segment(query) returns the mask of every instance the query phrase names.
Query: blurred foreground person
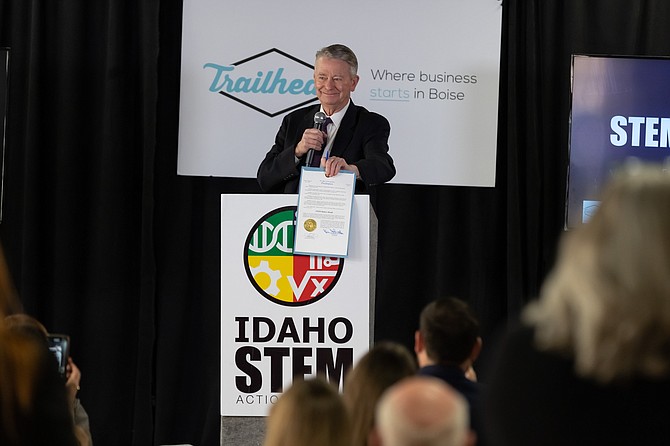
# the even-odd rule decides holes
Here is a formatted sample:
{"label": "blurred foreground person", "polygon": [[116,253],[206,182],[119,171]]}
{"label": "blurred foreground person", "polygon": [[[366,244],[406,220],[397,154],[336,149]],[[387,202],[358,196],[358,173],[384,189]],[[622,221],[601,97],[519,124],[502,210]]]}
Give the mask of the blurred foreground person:
{"label": "blurred foreground person", "polygon": [[59,446],[80,445],[74,434],[73,420],[68,407],[64,386],[58,375],[56,365],[50,352],[32,335],[7,329],[4,322],[5,316],[21,310],[4,258],[4,254],[0,247],[0,445],[5,446]]}
{"label": "blurred foreground person", "polygon": [[266,421],[267,425],[264,446],[351,446],[351,431],[350,422],[342,399],[337,389],[323,378],[318,377],[294,381],[290,388],[283,393],[271,409]]}
{"label": "blurred foreground person", "polygon": [[475,436],[469,428],[468,406],[464,397],[439,378],[425,376],[417,376],[404,379],[390,387],[382,396],[377,406],[375,432],[379,438],[379,444],[383,446],[463,446],[475,444]]}
{"label": "blurred foreground person", "polygon": [[417,367],[416,362],[407,348],[400,344],[389,342],[380,342],[372,347],[354,366],[352,370],[347,374],[343,394],[345,404],[349,412],[352,423],[353,438],[351,446],[374,446],[373,441],[370,437],[374,423],[374,416],[376,404],[384,391],[393,384],[416,373]]}
{"label": "blurred foreground person", "polygon": [[[81,372],[69,355],[67,358],[67,366],[63,378],[70,410],[73,416],[75,433],[82,446],[84,445],[93,446],[92,438],[90,430],[89,417],[77,395],[80,388]],[[49,334],[45,326],[36,319],[26,314],[18,313],[5,317],[5,326],[7,330],[25,334],[25,335],[32,336],[36,339],[48,349],[49,348],[48,339]]]}
{"label": "blurred foreground person", "polygon": [[522,325],[509,331],[489,383],[486,418],[489,438],[495,445],[662,445],[670,444],[670,286],[670,175],[657,167],[644,165],[620,171],[608,185],[599,208],[589,222],[564,236],[556,266],[543,286],[539,300],[528,305],[522,315]]}

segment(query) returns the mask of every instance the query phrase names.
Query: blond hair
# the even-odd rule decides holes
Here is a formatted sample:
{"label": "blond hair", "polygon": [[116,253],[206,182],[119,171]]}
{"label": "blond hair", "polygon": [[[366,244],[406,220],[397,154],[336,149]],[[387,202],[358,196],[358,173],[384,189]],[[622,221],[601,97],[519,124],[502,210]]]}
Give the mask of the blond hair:
{"label": "blond hair", "polygon": [[387,388],[404,378],[414,375],[417,371],[417,367],[414,357],[404,345],[388,341],[384,341],[375,345],[364,355],[347,375],[343,393],[344,401],[352,421],[352,446],[363,446],[367,445],[369,435],[374,425],[375,409],[378,400]]}
{"label": "blond hair", "polygon": [[607,187],[600,206],[590,221],[563,238],[557,266],[544,284],[539,301],[527,305],[522,318],[535,327],[535,340],[540,349],[561,352],[574,359],[577,374],[605,383],[640,376],[652,378],[666,376],[670,371],[670,175],[657,166],[641,165],[618,172]]}
{"label": "blond hair", "polygon": [[350,422],[342,399],[336,388],[322,378],[318,377],[304,380],[296,380],[286,392],[282,395],[271,409],[266,421],[267,425],[264,446],[350,446]]}

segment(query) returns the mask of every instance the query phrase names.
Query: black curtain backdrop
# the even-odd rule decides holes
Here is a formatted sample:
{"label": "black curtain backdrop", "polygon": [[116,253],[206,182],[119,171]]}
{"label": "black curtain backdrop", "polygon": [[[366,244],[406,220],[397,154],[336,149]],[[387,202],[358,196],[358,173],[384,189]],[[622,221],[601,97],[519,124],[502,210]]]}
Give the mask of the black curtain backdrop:
{"label": "black curtain backdrop", "polygon": [[[81,398],[90,415],[95,445],[219,444],[219,291],[220,193],[259,193],[254,179],[178,177],[176,173],[182,1],[138,0],[0,0],[0,46],[11,46],[3,217],[0,234],[12,273],[26,309],[54,331],[72,335],[72,356],[83,372]],[[486,342],[535,295],[552,265],[563,224],[569,125],[570,54],[670,55],[670,3],[665,0],[506,0],[503,7],[497,175],[496,188],[480,188],[388,185],[378,188],[379,237],[376,340],[391,339],[410,346],[420,308],[438,296],[454,295],[467,299],[480,317]]]}

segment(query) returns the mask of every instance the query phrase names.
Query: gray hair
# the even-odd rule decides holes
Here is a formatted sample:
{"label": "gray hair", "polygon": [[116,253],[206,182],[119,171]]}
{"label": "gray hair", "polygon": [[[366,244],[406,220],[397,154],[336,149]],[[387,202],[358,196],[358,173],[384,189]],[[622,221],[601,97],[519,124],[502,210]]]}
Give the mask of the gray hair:
{"label": "gray hair", "polygon": [[316,59],[323,57],[325,58],[341,60],[345,62],[349,65],[352,77],[357,75],[358,65],[357,57],[351,49],[344,45],[340,44],[333,44],[316,51]]}
{"label": "gray hair", "polygon": [[563,238],[557,265],[543,286],[539,300],[528,305],[523,313],[524,321],[535,327],[535,340],[539,349],[564,353],[573,358],[577,374],[605,383],[639,376],[652,377],[666,376],[670,371],[670,245],[670,174],[655,165],[638,165],[617,173],[606,188],[600,207],[588,222]]}

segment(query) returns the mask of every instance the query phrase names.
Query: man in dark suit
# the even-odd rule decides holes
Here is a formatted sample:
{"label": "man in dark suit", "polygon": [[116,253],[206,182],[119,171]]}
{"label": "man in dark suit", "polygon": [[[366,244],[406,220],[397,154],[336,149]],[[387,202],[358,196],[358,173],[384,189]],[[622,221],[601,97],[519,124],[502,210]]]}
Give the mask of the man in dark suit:
{"label": "man in dark suit", "polygon": [[[358,63],[355,55],[347,46],[336,44],[320,49],[316,54],[314,77],[316,93],[321,104],[299,109],[288,114],[284,117],[273,146],[259,166],[257,180],[263,192],[297,193],[301,168],[305,163],[309,149],[314,149],[318,165],[324,169],[326,176],[335,176],[342,170],[354,172],[357,179],[356,192],[370,192],[370,187],[390,180],[396,174],[393,161],[388,152],[389,123],[387,119],[360,106],[354,105],[350,98],[359,80],[357,73]],[[323,111],[332,122],[322,131],[314,127],[314,114]]]}
{"label": "man in dark suit", "polygon": [[421,311],[419,329],[415,334],[415,351],[420,369],[417,374],[442,379],[464,396],[468,402],[470,409],[470,420],[472,429],[477,433],[479,445],[485,444],[482,427],[480,402],[482,389],[474,373],[473,364],[482,349],[482,340],[479,334],[479,324],[472,311],[464,301],[454,298],[441,298],[430,303]]}

